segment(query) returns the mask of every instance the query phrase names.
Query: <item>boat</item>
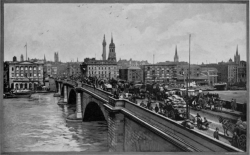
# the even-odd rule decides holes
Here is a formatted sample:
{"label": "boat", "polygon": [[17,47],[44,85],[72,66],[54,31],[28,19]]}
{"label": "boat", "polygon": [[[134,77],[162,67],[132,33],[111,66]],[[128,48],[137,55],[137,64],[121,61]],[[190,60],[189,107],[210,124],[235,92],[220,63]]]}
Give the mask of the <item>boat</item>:
{"label": "boat", "polygon": [[28,98],[32,95],[32,91],[30,90],[17,90],[13,91],[8,92],[10,93],[5,93],[4,96],[4,98]]}
{"label": "boat", "polygon": [[225,83],[215,83],[214,86],[215,89],[216,87],[216,90],[226,90],[226,88],[227,84]]}

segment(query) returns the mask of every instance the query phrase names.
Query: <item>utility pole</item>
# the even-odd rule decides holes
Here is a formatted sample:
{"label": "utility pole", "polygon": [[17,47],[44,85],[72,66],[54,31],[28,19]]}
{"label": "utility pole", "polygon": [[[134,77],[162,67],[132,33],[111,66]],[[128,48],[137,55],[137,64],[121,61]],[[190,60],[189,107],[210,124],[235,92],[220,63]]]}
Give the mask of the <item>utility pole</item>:
{"label": "utility pole", "polygon": [[[191,37],[191,33],[189,36],[189,67],[187,75],[187,82],[186,86],[187,90],[186,89],[187,93],[187,97],[188,95],[188,87],[191,85],[187,83],[191,82],[190,81],[190,44],[191,40],[190,42]],[[188,120],[189,118],[189,106],[187,102],[186,104],[186,116]]]}

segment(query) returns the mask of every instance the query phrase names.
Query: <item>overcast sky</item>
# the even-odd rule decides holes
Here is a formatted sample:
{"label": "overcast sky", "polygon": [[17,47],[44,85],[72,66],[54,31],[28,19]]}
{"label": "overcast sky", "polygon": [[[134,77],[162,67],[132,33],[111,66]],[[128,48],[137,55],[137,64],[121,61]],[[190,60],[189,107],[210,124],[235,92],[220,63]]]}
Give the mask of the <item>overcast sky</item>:
{"label": "overcast sky", "polygon": [[43,58],[45,54],[47,60],[54,60],[54,52],[59,52],[59,59],[63,62],[79,59],[77,60],[82,61],[87,57],[95,57],[101,60],[102,50],[102,44],[104,33],[106,37],[107,51],[111,40],[111,34],[112,32],[116,50],[117,61],[118,59],[148,60],[151,64],[153,61],[153,54],[155,54],[155,62],[173,61],[176,45],[178,50],[179,61],[188,61],[188,35],[191,34],[191,63],[213,63],[221,61],[227,61],[235,55],[237,44],[241,60],[246,60],[246,6],[243,4],[159,4],[75,4],[4,4],[4,43],[5,61],[11,61],[14,55],[20,61],[20,54],[25,54],[25,50],[24,46],[27,41],[29,58]]}

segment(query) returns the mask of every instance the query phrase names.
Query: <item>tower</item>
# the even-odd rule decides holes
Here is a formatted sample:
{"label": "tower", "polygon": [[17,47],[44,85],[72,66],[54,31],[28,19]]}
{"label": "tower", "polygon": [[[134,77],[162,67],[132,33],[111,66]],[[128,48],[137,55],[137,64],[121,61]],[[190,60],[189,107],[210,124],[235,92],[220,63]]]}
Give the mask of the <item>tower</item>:
{"label": "tower", "polygon": [[46,58],[44,53],[44,62],[46,62]]}
{"label": "tower", "polygon": [[177,52],[177,47],[176,45],[175,51],[174,62],[179,62],[179,58]]}
{"label": "tower", "polygon": [[108,59],[109,61],[113,61],[116,62],[116,57],[115,48],[115,44],[113,42],[113,37],[111,33],[111,42],[109,46],[109,54]]}
{"label": "tower", "polygon": [[59,62],[59,59],[58,52],[55,52],[54,55],[54,62]]}
{"label": "tower", "polygon": [[23,54],[21,54],[20,61],[24,61]]}
{"label": "tower", "polygon": [[57,62],[59,62],[59,55],[57,51]]}
{"label": "tower", "polygon": [[238,53],[238,44],[236,50],[236,55],[234,55],[234,61],[238,66],[240,63],[240,55]]}
{"label": "tower", "polygon": [[54,62],[56,62],[56,51],[54,54]]}
{"label": "tower", "polygon": [[103,51],[102,56],[103,60],[106,60],[106,45],[105,36],[104,34],[103,44],[102,42],[103,47]]}

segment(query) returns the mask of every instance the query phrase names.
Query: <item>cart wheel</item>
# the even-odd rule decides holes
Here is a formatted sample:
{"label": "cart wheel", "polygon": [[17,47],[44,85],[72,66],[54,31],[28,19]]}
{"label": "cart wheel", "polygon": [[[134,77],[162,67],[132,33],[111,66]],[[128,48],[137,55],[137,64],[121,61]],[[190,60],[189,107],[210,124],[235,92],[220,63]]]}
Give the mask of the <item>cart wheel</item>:
{"label": "cart wheel", "polygon": [[173,110],[171,110],[170,113],[170,119],[171,117],[174,121],[175,119],[175,114]]}
{"label": "cart wheel", "polygon": [[244,148],[245,150],[246,144],[246,136],[247,135],[243,134],[239,136],[238,141],[238,145],[240,148]]}

